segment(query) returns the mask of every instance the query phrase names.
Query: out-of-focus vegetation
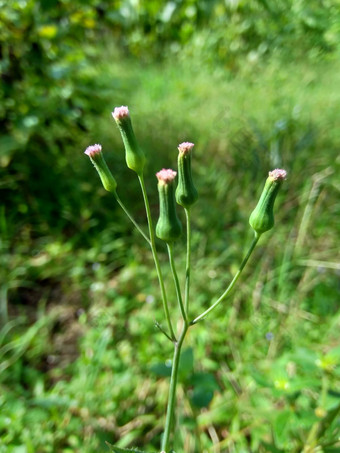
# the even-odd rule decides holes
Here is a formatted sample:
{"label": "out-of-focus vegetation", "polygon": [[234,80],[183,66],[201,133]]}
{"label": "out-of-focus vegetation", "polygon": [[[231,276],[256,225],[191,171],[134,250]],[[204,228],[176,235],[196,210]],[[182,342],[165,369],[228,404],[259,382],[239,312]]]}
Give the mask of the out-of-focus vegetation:
{"label": "out-of-focus vegetation", "polygon": [[[338,1],[172,1],[99,1],[0,1],[1,134],[0,139],[0,295],[2,327],[0,333],[0,453],[57,453],[108,451],[105,441],[123,446],[137,445],[156,452],[162,430],[171,351],[162,335],[154,329],[154,319],[162,320],[156,276],[151,271],[152,257],[101,184],[82,152],[86,146],[99,141],[117,181],[119,193],[141,224],[144,220],[141,198],[133,173],[126,169],[122,147],[110,113],[115,105],[129,105],[139,140],[148,156],[147,181],[155,217],[158,211],[154,172],[176,164],[177,144],[185,140],[195,141],[194,174],[201,198],[193,211],[194,231],[193,312],[198,313],[226,286],[238,264],[251,236],[247,218],[255,205],[268,169],[285,167],[290,175],[279,197],[275,229],[263,238],[233,298],[218,309],[217,319],[208,319],[189,337],[182,365],[180,396],[183,404],[176,450],[194,451],[193,433],[200,438],[202,451],[221,452],[339,452],[340,365],[339,332],[339,203],[340,95],[340,6]],[[164,258],[164,273],[169,272]]]}

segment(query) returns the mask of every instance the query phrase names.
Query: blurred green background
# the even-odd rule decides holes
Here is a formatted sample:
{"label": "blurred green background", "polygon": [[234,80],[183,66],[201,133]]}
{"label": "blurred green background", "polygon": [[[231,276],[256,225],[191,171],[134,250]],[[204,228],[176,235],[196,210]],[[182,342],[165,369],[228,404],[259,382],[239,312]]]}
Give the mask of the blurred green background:
{"label": "blurred green background", "polygon": [[[150,252],[101,184],[83,149],[98,141],[118,182],[118,193],[140,223],[146,225],[142,199],[134,173],[126,168],[122,143],[110,113],[115,106],[128,104],[138,138],[149,159],[145,178],[155,220],[158,212],[155,171],[176,165],[178,142],[195,142],[193,171],[200,198],[193,210],[193,267],[192,312],[198,314],[225,289],[251,239],[248,217],[256,203],[268,171],[281,166],[289,173],[276,204],[276,228],[263,236],[232,297],[189,334],[181,367],[179,425],[175,441],[176,452],[232,452],[340,452],[340,341],[339,284],[340,0],[178,0],[168,1],[116,0],[0,0],[0,176],[0,311],[0,453],[88,453],[109,451],[104,441],[158,451],[164,420],[172,347],[153,325],[163,319],[156,277]],[[177,266],[183,275],[185,237],[176,247]],[[163,244],[158,244],[166,277],[170,277]],[[173,300],[171,279],[167,287]],[[173,315],[179,316],[173,301]]]}

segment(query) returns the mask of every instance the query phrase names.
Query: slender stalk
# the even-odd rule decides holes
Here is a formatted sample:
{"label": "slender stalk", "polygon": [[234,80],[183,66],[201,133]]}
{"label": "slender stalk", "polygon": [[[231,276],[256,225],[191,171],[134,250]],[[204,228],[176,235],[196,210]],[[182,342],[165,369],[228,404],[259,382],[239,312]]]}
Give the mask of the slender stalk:
{"label": "slender stalk", "polygon": [[135,227],[143,237],[148,243],[151,247],[151,242],[150,240],[138,224],[134,219],[121,200],[117,193],[114,194],[116,200],[131,222],[132,222]]}
{"label": "slender stalk", "polygon": [[190,212],[190,208],[186,209],[185,208],[186,217],[186,221],[187,241],[187,245],[186,266],[186,270],[185,293],[185,311],[188,317],[189,315],[189,302],[190,284],[191,262],[191,231]]}
{"label": "slender stalk", "polygon": [[6,284],[4,284],[4,285],[0,287],[0,329],[4,327],[8,321],[8,288]]}
{"label": "slender stalk", "polygon": [[175,343],[173,360],[170,384],[166,418],[164,435],[162,441],[162,451],[168,453],[169,449],[170,436],[172,432],[175,415],[176,396],[176,392],[178,376],[179,363],[182,345],[186,334],[189,328],[189,324],[184,324],[183,329],[180,335],[179,339],[177,343]]}
{"label": "slender stalk", "polygon": [[188,324],[188,321],[186,312],[183,303],[180,286],[176,269],[173,254],[173,245],[168,243],[167,246],[169,258],[170,265],[175,285],[176,292],[177,298],[181,312],[185,324]]}
{"label": "slender stalk", "polygon": [[155,327],[159,329],[170,341],[174,341],[173,340],[168,334],[156,320],[155,325]]}
{"label": "slender stalk", "polygon": [[215,303],[209,308],[191,322],[191,326],[195,324],[204,318],[217,306],[224,300],[233,288],[242,272],[242,271],[251,255],[261,235],[255,232],[255,236],[248,251],[241,264],[238,270],[233,279],[225,291]]}
{"label": "slender stalk", "polygon": [[148,222],[150,241],[150,245],[152,252],[157,273],[162,296],[163,306],[168,326],[172,340],[176,342],[176,337],[172,325],[169,310],[166,292],[163,278],[159,261],[156,247],[155,242],[155,236],[151,214],[150,207],[146,190],[143,174],[139,175],[138,176],[143,196],[146,212]]}

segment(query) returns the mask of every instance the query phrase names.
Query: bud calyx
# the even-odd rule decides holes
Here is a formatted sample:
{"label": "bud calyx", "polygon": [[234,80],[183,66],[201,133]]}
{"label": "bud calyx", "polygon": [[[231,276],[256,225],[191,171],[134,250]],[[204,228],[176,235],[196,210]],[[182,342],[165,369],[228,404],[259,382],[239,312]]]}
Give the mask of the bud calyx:
{"label": "bud calyx", "polygon": [[270,172],[266,182],[259,201],[254,211],[250,214],[249,222],[251,226],[257,234],[261,234],[265,232],[270,230],[274,225],[274,216],[273,211],[274,203],[280,187],[283,181],[286,177],[286,171],[282,169],[276,169]]}
{"label": "bud calyx", "polygon": [[156,227],[156,236],[169,244],[179,238],[182,232],[182,227],[177,215],[176,210],[174,186],[174,180],[177,173],[170,169],[164,169],[156,174],[158,181],[159,203],[159,210],[160,208],[159,218]]}
{"label": "bud calyx", "polygon": [[98,144],[89,146],[84,153],[89,156],[90,159],[93,164],[99,175],[104,188],[108,191],[113,193],[116,191],[117,183],[107,165],[102,152],[102,147]]}
{"label": "bud calyx", "polygon": [[130,116],[128,107],[124,106],[116,107],[112,113],[112,115],[120,131],[123,141],[125,149],[125,154],[127,166],[134,171],[139,175],[142,175],[146,159],[144,154],[138,143],[134,133]]}
{"label": "bud calyx", "polygon": [[198,195],[197,191],[194,185],[192,177],[191,164],[191,158],[192,150],[195,144],[188,142],[183,142],[178,147],[179,152],[178,157],[178,185],[176,191],[176,199],[177,203],[187,209],[197,201]]}

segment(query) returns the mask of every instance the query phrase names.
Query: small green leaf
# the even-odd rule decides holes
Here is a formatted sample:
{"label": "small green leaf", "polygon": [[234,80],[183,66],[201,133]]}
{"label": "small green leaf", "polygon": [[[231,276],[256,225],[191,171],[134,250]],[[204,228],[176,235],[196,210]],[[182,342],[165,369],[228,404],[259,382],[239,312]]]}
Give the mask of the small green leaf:
{"label": "small green leaf", "polygon": [[191,397],[191,401],[196,407],[201,408],[209,406],[209,405],[212,400],[214,395],[214,391],[219,390],[219,387],[213,374],[207,373],[196,373],[191,376],[191,383],[193,387],[193,393]]}
{"label": "small green leaf", "polygon": [[171,376],[171,364],[169,367],[166,363],[158,362],[159,363],[155,363],[150,366],[150,371],[153,373],[157,376],[162,377],[166,377]]}
{"label": "small green leaf", "polygon": [[192,404],[198,408],[201,408],[208,407],[213,398],[214,394],[214,392],[213,391],[202,388],[197,388],[199,389],[195,389],[191,398]]}
{"label": "small green leaf", "polygon": [[194,373],[191,378],[191,382],[194,388],[203,388],[207,390],[215,391],[219,390],[219,386],[216,380],[214,375],[210,373]]}
{"label": "small green leaf", "polygon": [[279,412],[274,421],[273,425],[275,436],[275,438],[278,444],[279,444],[283,443],[286,435],[287,435],[288,429],[292,419],[293,413],[288,409],[289,410],[284,410],[280,412]]}

